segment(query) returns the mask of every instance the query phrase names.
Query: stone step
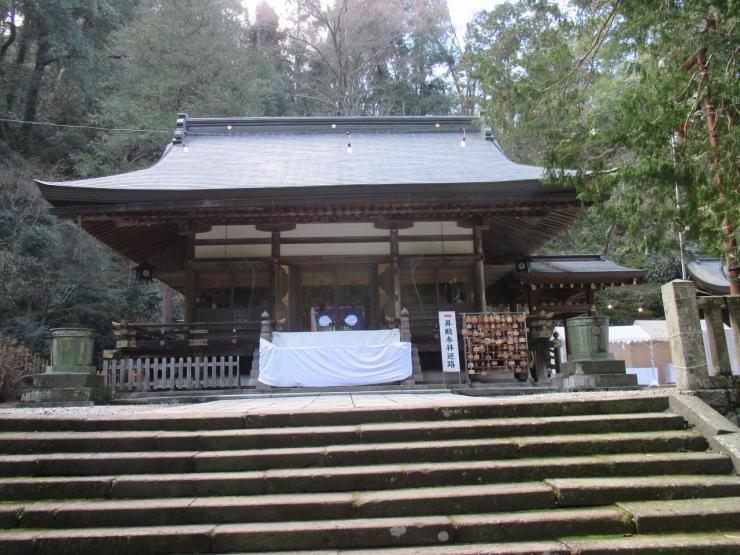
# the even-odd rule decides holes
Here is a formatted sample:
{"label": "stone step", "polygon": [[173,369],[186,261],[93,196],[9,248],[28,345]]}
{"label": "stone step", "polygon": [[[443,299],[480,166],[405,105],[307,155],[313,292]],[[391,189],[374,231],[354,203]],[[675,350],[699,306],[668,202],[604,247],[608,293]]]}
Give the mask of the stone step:
{"label": "stone step", "polygon": [[[627,537],[613,538],[579,538],[560,542],[568,549],[563,554],[574,555],[604,555],[621,554],[646,555],[689,554],[714,555],[728,555],[740,553],[740,525],[734,530],[726,532],[716,532],[689,534],[636,535]],[[480,553],[490,553],[484,550]]]}
{"label": "stone step", "polygon": [[426,488],[361,492],[281,494],[257,496],[246,496],[99,501],[45,502],[29,504],[0,504],[0,528],[58,528],[169,525],[213,523],[278,522],[292,521],[362,519],[443,514],[485,513],[556,508],[555,496],[551,488],[542,482],[528,482],[519,484],[499,484]]}
{"label": "stone step", "polygon": [[408,517],[345,520],[205,525],[98,528],[81,528],[62,530],[11,531],[0,534],[0,552],[10,555],[25,553],[37,555],[75,553],[160,553],[259,552],[281,550],[295,552],[306,549],[420,546],[429,546],[460,543],[531,541],[557,538],[564,535],[573,536],[633,533],[633,526],[624,517],[624,513],[616,507],[557,510],[471,515]]}
{"label": "stone step", "polygon": [[[581,538],[533,542],[497,543],[391,548],[380,549],[300,551],[301,555],[487,555],[602,555],[621,554],[645,555],[692,554],[725,555],[740,553],[740,530],[724,532],[687,534],[642,535],[594,538]],[[284,552],[274,552],[270,555],[290,555],[297,552]]]}
{"label": "stone step", "polygon": [[34,454],[0,456],[0,476],[80,476],[110,473],[171,473],[216,472],[286,468],[341,466],[372,464],[427,462],[441,462],[453,460],[514,459],[513,458],[680,451],[701,451],[707,449],[706,439],[695,432],[687,430],[629,433],[593,434],[575,434],[567,436],[535,436],[510,438],[408,442],[275,449],[236,450],[201,452],[197,451]]}
{"label": "stone step", "polygon": [[740,496],[740,477],[735,475],[711,476],[703,476],[675,475],[671,476],[657,475],[653,476],[598,478],[564,478],[548,479],[544,482],[553,488],[559,506],[568,507],[603,505],[624,501],[661,500],[699,498],[706,497],[733,497]]}
{"label": "stone step", "polygon": [[138,430],[190,431],[256,428],[323,426],[336,424],[353,425],[373,423],[501,418],[536,417],[599,414],[620,414],[650,412],[660,412],[668,410],[668,396],[655,395],[642,397],[616,397],[604,399],[569,397],[544,398],[537,396],[507,400],[494,404],[486,403],[444,407],[381,408],[353,409],[334,411],[305,411],[250,414],[246,409],[243,414],[220,414],[207,417],[170,415],[165,418],[143,417],[139,414],[84,417],[77,418],[46,415],[20,417],[16,416],[0,415],[0,429],[7,431],[95,431]]}
{"label": "stone step", "polygon": [[469,461],[430,463],[387,464],[340,467],[279,469],[262,471],[165,474],[129,474],[82,477],[58,477],[39,479],[30,477],[0,478],[0,499],[9,500],[82,499],[121,499],[125,498],[148,499],[174,497],[196,497],[357,491],[361,485],[362,490],[379,490],[553,480],[559,478],[582,478],[635,477],[655,475],[719,475],[734,472],[730,458],[722,454],[703,452],[685,452],[536,458],[493,461]]}
{"label": "stone step", "polygon": [[683,417],[664,412],[626,414],[486,419],[367,424],[351,426],[344,425],[291,428],[254,429],[181,432],[171,431],[69,432],[16,432],[0,433],[0,453],[11,454],[54,452],[95,452],[199,450],[197,451],[331,445],[354,443],[393,442],[428,440],[442,440],[541,435],[681,430],[686,427]]}
{"label": "stone step", "polygon": [[648,498],[668,500],[707,497],[718,498],[740,496],[740,476],[677,476],[673,477],[651,476],[636,478],[558,479],[533,482],[437,487],[355,492],[280,494],[250,496],[192,497],[146,500],[132,500],[49,502],[0,505],[0,528],[59,528],[170,525],[213,523],[272,522],[328,519],[379,518],[444,514],[458,514],[570,508],[572,499],[580,506],[598,506]]}
{"label": "stone step", "polygon": [[736,529],[740,524],[740,497],[726,497],[722,498],[657,501],[623,502],[618,505],[629,513],[636,526],[636,531],[641,534],[657,534],[674,531],[693,532],[699,532],[709,530],[719,530]]}
{"label": "stone step", "polygon": [[[606,553],[623,552],[648,553],[684,553],[683,546],[702,542],[710,548],[729,545],[733,553],[738,540],[733,532],[740,521],[740,498],[725,499],[655,502],[653,508],[634,508],[637,513],[653,515],[653,521],[669,536],[635,537],[635,522],[618,507],[608,507],[444,516],[426,516],[322,521],[99,528],[78,528],[63,530],[19,530],[0,533],[0,551],[6,554],[57,554],[88,552],[97,553],[164,553],[257,552],[281,550],[291,553],[319,549],[381,548],[412,547],[395,553],[470,553],[471,544],[526,542],[530,544],[518,553],[532,552],[533,543],[572,536],[576,538],[553,543],[560,546],[555,553]],[[710,539],[687,535],[681,531],[686,519],[674,517],[678,514],[692,516],[692,530],[711,531]],[[687,506],[694,502],[694,509],[670,510],[680,504]],[[613,536],[605,539],[583,536]],[[466,551],[456,551],[460,543]],[[717,531],[731,531],[721,536]]]}

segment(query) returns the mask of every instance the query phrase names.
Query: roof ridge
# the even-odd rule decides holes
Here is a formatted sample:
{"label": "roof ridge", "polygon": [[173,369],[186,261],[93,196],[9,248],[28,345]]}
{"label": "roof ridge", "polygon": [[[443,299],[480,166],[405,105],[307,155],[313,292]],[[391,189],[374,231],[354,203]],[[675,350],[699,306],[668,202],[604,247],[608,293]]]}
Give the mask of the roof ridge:
{"label": "roof ridge", "polygon": [[289,132],[293,133],[322,132],[376,132],[463,133],[473,131],[480,131],[482,136],[488,139],[490,135],[480,127],[479,116],[472,115],[462,116],[441,115],[437,116],[339,116],[239,117],[223,117],[191,118],[185,113],[179,113],[173,137],[173,144],[182,144],[187,135],[214,133],[226,135],[261,133]]}

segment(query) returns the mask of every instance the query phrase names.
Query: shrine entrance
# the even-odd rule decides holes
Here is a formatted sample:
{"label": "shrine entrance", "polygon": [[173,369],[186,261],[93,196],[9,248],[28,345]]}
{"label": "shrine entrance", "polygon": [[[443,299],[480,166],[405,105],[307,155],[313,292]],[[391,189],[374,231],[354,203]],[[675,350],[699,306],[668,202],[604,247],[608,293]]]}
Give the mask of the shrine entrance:
{"label": "shrine entrance", "polygon": [[377,329],[377,288],[374,265],[368,264],[347,265],[309,266],[300,268],[295,274],[298,282],[295,289],[298,295],[297,312],[292,320],[297,323],[296,331],[347,331]]}

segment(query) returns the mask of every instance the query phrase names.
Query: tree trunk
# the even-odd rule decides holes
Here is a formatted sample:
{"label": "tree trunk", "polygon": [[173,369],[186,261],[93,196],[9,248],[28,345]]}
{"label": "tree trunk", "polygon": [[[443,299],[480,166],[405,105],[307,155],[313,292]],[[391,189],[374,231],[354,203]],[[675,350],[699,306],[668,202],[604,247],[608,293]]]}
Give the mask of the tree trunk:
{"label": "tree trunk", "polygon": [[[39,41],[35,58],[34,68],[30,78],[25,97],[26,102],[23,116],[23,120],[27,122],[35,121],[43,78],[44,71],[48,64],[49,45],[48,40],[45,36],[41,35]],[[29,122],[23,125],[20,143],[26,154],[31,154],[30,142],[32,126]]]}
{"label": "tree trunk", "polygon": [[6,55],[8,50],[15,40],[17,35],[17,29],[14,21],[15,17],[15,11],[11,11],[9,16],[10,20],[9,25],[9,32],[6,39],[0,44],[0,75],[4,75],[4,71],[2,69],[2,62]]}
{"label": "tree trunk", "polygon": [[11,115],[12,111],[14,107],[17,94],[16,93],[21,83],[21,76],[27,55],[29,42],[29,35],[30,31],[28,26],[24,26],[21,30],[16,58],[10,73],[8,90],[6,94],[6,114]]}

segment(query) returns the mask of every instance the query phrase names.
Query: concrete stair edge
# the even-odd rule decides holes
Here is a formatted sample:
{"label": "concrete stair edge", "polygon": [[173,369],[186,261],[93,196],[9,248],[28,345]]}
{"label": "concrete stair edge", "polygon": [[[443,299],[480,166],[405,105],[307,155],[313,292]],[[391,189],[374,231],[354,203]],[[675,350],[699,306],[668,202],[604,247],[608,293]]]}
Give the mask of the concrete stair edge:
{"label": "concrete stair edge", "polygon": [[666,412],[590,415],[496,418],[469,420],[444,420],[428,422],[403,422],[288,428],[277,428],[192,431],[110,431],[73,433],[54,431],[30,432],[0,432],[0,452],[4,454],[19,454],[39,452],[82,452],[171,451],[178,450],[182,444],[197,445],[197,450],[217,450],[221,448],[239,449],[278,445],[292,447],[354,443],[370,443],[382,438],[387,441],[404,441],[432,435],[440,439],[502,438],[507,436],[566,435],[589,433],[616,433],[634,431],[664,431],[685,429],[685,422],[682,416]]}
{"label": "concrete stair edge", "polygon": [[245,519],[251,522],[326,520],[415,516],[427,516],[445,511],[452,514],[484,513],[605,506],[617,504],[635,516],[651,509],[646,503],[659,500],[658,506],[664,506],[664,501],[711,498],[714,506],[720,498],[734,497],[735,512],[740,510],[740,476],[675,476],[667,479],[657,476],[634,478],[599,478],[600,484],[594,479],[547,479],[535,482],[417,488],[410,489],[344,492],[273,494],[242,496],[188,497],[147,500],[131,499],[115,500],[59,501],[24,504],[0,504],[0,528],[51,528],[233,523]]}
{"label": "concrete stair edge", "polygon": [[440,462],[462,457],[471,460],[496,460],[554,456],[597,455],[632,452],[702,451],[707,448],[706,438],[690,430],[595,434],[575,434],[567,436],[539,436],[457,440],[338,445],[334,446],[214,451],[169,451],[38,454],[0,455],[0,474],[8,476],[41,476],[90,475],[124,471],[146,473],[236,471],[302,467],[351,466],[367,463],[397,462],[406,463],[422,460],[429,462]]}
{"label": "concrete stair edge", "polygon": [[[511,513],[343,520],[304,521],[300,522],[139,527],[93,528],[7,532],[0,534],[0,545],[5,553],[63,553],[75,548],[102,549],[109,553],[128,552],[141,549],[145,552],[197,551],[202,553],[232,551],[252,552],[264,550],[371,547],[435,546],[451,543],[479,543],[554,540],[567,536],[616,535],[632,535],[636,533],[635,523],[616,506],[582,509],[565,509]],[[695,527],[709,532],[735,530],[740,512],[740,503],[729,514],[736,519],[710,523],[697,517]],[[685,532],[681,528],[683,523],[672,520],[672,513],[656,515],[663,533],[674,534]]]}
{"label": "concrete stair edge", "polygon": [[224,495],[257,495],[275,493],[354,491],[359,480],[365,490],[430,487],[448,484],[456,485],[532,481],[585,477],[636,477],[661,473],[669,475],[722,475],[732,471],[732,463],[726,455],[703,452],[684,453],[628,454],[507,460],[494,462],[484,461],[372,465],[364,466],[182,474],[116,475],[81,477],[48,477],[41,480],[28,477],[0,478],[0,497],[19,500],[99,498],[103,499],[185,497]]}
{"label": "concrete stair edge", "polygon": [[273,427],[293,427],[330,425],[339,418],[347,425],[386,422],[398,422],[418,420],[445,420],[589,414],[621,414],[641,412],[661,412],[669,409],[669,395],[659,395],[598,399],[558,399],[549,400],[526,398],[517,398],[516,402],[427,407],[377,408],[338,410],[329,413],[318,411],[279,412],[259,414],[246,413],[239,415],[215,415],[205,419],[201,417],[171,417],[161,420],[143,418],[139,415],[125,417],[119,416],[79,418],[61,417],[9,417],[0,415],[0,429],[7,431],[44,431],[65,430],[70,431],[157,430],[161,431],[190,430],[214,430]]}

